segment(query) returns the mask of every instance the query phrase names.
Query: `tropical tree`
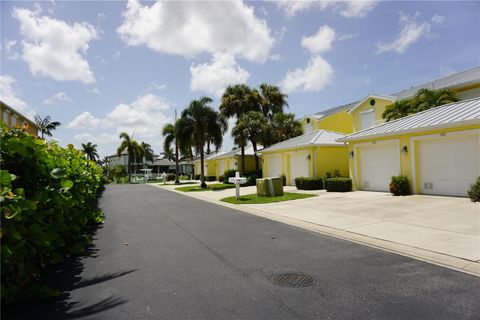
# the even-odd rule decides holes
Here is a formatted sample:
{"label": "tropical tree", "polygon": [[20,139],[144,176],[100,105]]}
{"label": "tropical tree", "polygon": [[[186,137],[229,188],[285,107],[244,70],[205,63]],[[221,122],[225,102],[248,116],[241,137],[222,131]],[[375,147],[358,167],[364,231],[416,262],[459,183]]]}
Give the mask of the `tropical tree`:
{"label": "tropical tree", "polygon": [[201,188],[206,188],[204,166],[204,157],[205,153],[204,149],[208,140],[214,145],[217,152],[220,149],[223,141],[224,127],[225,119],[217,112],[209,106],[213,100],[208,97],[202,97],[199,99],[193,100],[186,109],[182,112],[181,117],[177,120],[176,127],[177,140],[179,144],[180,148],[188,146],[193,146],[200,155],[201,169]]}
{"label": "tropical tree", "polygon": [[[162,134],[164,138],[164,144],[163,146],[164,150],[164,154],[170,159],[174,159],[176,168],[175,173],[175,185],[180,183],[178,176],[179,170],[179,151],[177,139],[176,129],[176,125],[172,124],[166,124],[162,130]],[[172,143],[175,143],[175,156],[173,153],[171,146]],[[177,121],[176,123],[178,123],[178,119]]]}
{"label": "tropical tree", "polygon": [[147,161],[153,162],[154,161],[154,157],[155,155],[151,145],[145,142],[141,142],[141,148],[140,150],[142,151],[141,156]]}
{"label": "tropical tree", "polygon": [[[221,98],[220,113],[224,118],[230,118],[234,117],[238,120],[242,115],[250,111],[261,111],[259,105],[260,97],[258,91],[253,90],[244,84],[235,84],[237,85],[228,86]],[[245,145],[240,144],[241,150],[241,173],[245,173]]]}
{"label": "tropical tree", "polygon": [[301,123],[295,119],[295,115],[292,113],[285,114],[281,112],[273,115],[270,124],[270,129],[266,133],[263,139],[264,146],[267,146],[296,137],[303,134],[303,131]]}
{"label": "tropical tree", "polygon": [[401,118],[410,114],[414,113],[411,102],[411,100],[400,100],[395,102],[395,103],[391,105],[386,107],[385,111],[383,112],[382,116],[387,122],[393,120]]}
{"label": "tropical tree", "polygon": [[89,160],[96,161],[99,157],[97,150],[97,145],[92,143],[93,142],[87,142],[86,144],[82,143],[82,150],[83,152]]}
{"label": "tropical tree", "polygon": [[424,88],[419,90],[412,99],[411,103],[415,113],[426,110],[435,107],[450,103],[455,102],[460,100],[452,90],[448,89],[432,90]]}
{"label": "tropical tree", "polygon": [[284,111],[284,107],[288,107],[287,99],[288,95],[281,92],[279,87],[265,83],[260,84],[259,97],[259,101],[261,110],[264,116],[270,120],[272,119],[273,115],[277,113],[281,113]]}
{"label": "tropical tree", "polygon": [[52,137],[52,131],[56,129],[57,127],[61,125],[61,123],[56,121],[51,122],[51,117],[48,115],[43,118],[41,118],[37,113],[34,118],[35,123],[38,125],[41,131],[41,138],[44,139],[44,135]]}
{"label": "tropical tree", "polygon": [[120,145],[117,149],[117,155],[120,156],[122,152],[126,151],[128,160],[127,169],[128,174],[129,182],[131,182],[131,177],[132,165],[133,161],[137,160],[139,155],[143,153],[142,146],[125,132],[121,132],[119,136],[120,139],[123,139]]}
{"label": "tropical tree", "polygon": [[269,129],[268,119],[260,112],[254,111],[250,111],[240,116],[232,132],[235,139],[239,141],[238,145],[243,145],[243,141],[247,139],[251,141],[254,152],[255,158],[255,168],[257,172],[259,169],[259,164],[258,157],[256,153],[258,144],[261,143],[263,138],[266,134]]}

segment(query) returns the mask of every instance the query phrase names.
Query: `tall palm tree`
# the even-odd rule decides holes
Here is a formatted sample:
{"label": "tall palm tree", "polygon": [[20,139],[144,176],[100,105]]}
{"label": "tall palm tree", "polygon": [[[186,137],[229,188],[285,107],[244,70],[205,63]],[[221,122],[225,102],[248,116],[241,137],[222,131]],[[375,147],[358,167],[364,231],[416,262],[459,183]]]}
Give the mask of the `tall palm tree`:
{"label": "tall palm tree", "polygon": [[92,142],[87,142],[87,144],[82,143],[82,150],[83,152],[89,160],[96,161],[99,157],[97,150],[97,144],[93,144]]}
{"label": "tall palm tree", "polygon": [[263,115],[270,120],[271,120],[274,114],[284,112],[284,107],[288,107],[287,99],[288,95],[281,92],[279,87],[265,83],[261,83],[259,93],[260,101],[260,105]]}
{"label": "tall palm tree", "polygon": [[292,113],[285,114],[281,112],[273,115],[270,124],[270,131],[264,136],[263,141],[264,146],[268,146],[272,144],[287,140],[303,134],[303,131],[301,123],[295,119],[295,115]]}
{"label": "tall palm tree", "polygon": [[35,123],[38,125],[41,131],[41,138],[44,139],[44,135],[52,137],[52,131],[56,129],[57,127],[61,125],[61,123],[56,121],[51,122],[51,117],[48,115],[43,118],[41,118],[37,113],[34,118]]}
{"label": "tall palm tree", "polygon": [[214,145],[217,152],[220,149],[223,141],[223,129],[222,118],[219,113],[214,110],[209,106],[213,100],[208,97],[201,97],[200,99],[191,101],[188,107],[182,112],[181,116],[177,121],[176,126],[177,140],[180,147],[184,146],[193,146],[200,155],[201,169],[201,188],[206,188],[204,166],[204,157],[205,153],[204,149],[207,141],[211,141]]}
{"label": "tall palm tree", "polygon": [[149,144],[145,142],[141,142],[141,151],[143,151],[141,155],[143,159],[143,157],[144,157],[146,161],[154,162],[154,152],[150,144]]}
{"label": "tall palm tree", "polygon": [[120,145],[117,149],[117,155],[119,156],[125,151],[127,152],[128,162],[127,167],[129,182],[131,181],[132,162],[137,160],[138,156],[143,153],[141,145],[126,133],[122,132],[119,136],[120,139],[123,139]]}
{"label": "tall palm tree", "polygon": [[452,90],[448,89],[432,90],[424,88],[419,90],[412,99],[412,108],[414,109],[414,113],[417,112],[426,110],[435,107],[450,103],[455,102],[460,100]]}
{"label": "tall palm tree", "polygon": [[[177,139],[176,129],[176,125],[172,124],[166,124],[162,130],[162,134],[164,138],[164,144],[163,146],[164,150],[164,154],[170,159],[174,159],[176,168],[175,173],[175,185],[180,183],[178,176],[179,176],[179,151]],[[171,143],[175,143],[175,154],[174,156],[171,147]]]}
{"label": "tall palm tree", "polygon": [[246,138],[251,141],[254,152],[255,160],[255,167],[256,171],[259,171],[259,164],[257,152],[257,147],[258,143],[262,142],[262,139],[265,135],[269,127],[267,118],[260,112],[256,111],[249,111],[241,116],[232,131],[232,135],[240,141],[242,141]]}
{"label": "tall palm tree", "polygon": [[[236,117],[237,121],[241,116],[249,111],[260,111],[259,105],[260,97],[257,91],[250,88],[244,84],[235,84],[237,85],[228,86],[222,96],[220,107],[219,106],[221,117],[227,118]],[[245,147],[242,143],[241,148],[241,173],[245,173]]]}
{"label": "tall palm tree", "polygon": [[389,121],[398,119],[408,115],[414,113],[411,102],[410,100],[400,100],[395,102],[395,103],[391,105],[386,107],[385,111],[383,112],[382,117],[383,118],[388,122]]}

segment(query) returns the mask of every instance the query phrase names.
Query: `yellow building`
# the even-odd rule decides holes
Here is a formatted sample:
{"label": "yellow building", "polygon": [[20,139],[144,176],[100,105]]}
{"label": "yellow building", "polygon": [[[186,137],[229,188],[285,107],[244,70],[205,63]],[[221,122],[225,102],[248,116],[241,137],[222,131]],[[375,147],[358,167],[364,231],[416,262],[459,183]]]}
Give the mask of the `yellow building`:
{"label": "yellow building", "polygon": [[[411,184],[412,193],[443,195],[466,196],[468,187],[480,174],[480,97],[434,108],[392,121],[368,128],[339,139],[339,141],[348,142],[350,175],[357,190],[388,191],[390,181],[392,176],[401,175],[407,176]],[[362,112],[361,107],[353,111],[355,119],[355,112]]]}
{"label": "yellow building", "polygon": [[300,121],[301,121],[304,133],[308,133],[312,131],[321,130],[327,130],[336,132],[347,133],[352,133],[353,127],[353,118],[349,111],[355,103],[344,105],[333,108],[328,109],[317,113],[303,117]]}
{"label": "yellow building", "polygon": [[34,136],[38,136],[38,132],[40,129],[37,124],[6,104],[2,101],[0,101],[0,106],[1,120],[8,128],[12,128],[16,126],[23,128],[29,134]]}
{"label": "yellow building", "polygon": [[[223,175],[226,170],[232,170],[230,169],[240,170],[242,161],[241,152],[241,148],[236,148],[231,151],[227,152],[220,153],[209,159],[208,163],[209,167],[214,168],[215,175],[217,178]],[[255,157],[254,155],[253,146],[250,145],[245,147],[244,153],[245,157],[245,169],[248,173],[255,170]],[[260,162],[261,161],[259,158],[259,167],[261,167]],[[261,149],[261,146],[257,147]]]}
{"label": "yellow building", "polygon": [[262,155],[262,169],[264,177],[285,176],[287,185],[295,185],[295,178],[300,177],[316,177],[323,176],[328,172],[332,174],[338,170],[342,176],[347,176],[349,167],[348,152],[347,146],[343,143],[335,141],[345,136],[341,133],[324,130],[317,130],[309,132],[297,137],[273,145],[260,151]]}

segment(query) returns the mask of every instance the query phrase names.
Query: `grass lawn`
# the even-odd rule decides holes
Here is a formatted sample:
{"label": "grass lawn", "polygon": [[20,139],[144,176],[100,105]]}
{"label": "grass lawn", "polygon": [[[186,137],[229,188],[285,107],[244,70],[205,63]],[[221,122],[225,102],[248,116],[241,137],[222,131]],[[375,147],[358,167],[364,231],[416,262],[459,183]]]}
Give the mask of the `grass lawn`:
{"label": "grass lawn", "polygon": [[293,193],[284,193],[284,196],[270,197],[261,197],[256,194],[252,194],[241,196],[238,201],[235,196],[231,197],[227,197],[219,200],[221,201],[234,204],[263,204],[277,202],[287,201],[291,200],[302,199],[316,196],[315,194]]}
{"label": "grass lawn", "polygon": [[201,188],[200,185],[181,187],[174,189],[177,190],[185,192],[192,192],[211,191],[223,190],[226,189],[235,188],[235,184],[222,184],[224,183],[208,184],[207,182],[207,188]]}

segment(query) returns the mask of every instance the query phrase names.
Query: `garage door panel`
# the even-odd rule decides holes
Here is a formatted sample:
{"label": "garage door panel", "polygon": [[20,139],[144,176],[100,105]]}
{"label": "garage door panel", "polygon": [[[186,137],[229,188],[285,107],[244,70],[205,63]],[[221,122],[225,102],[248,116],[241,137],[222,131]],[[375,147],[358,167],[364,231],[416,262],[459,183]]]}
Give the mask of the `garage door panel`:
{"label": "garage door panel", "polygon": [[302,152],[303,153],[292,154],[290,157],[290,185],[295,185],[295,178],[300,177],[308,177],[309,175],[309,167],[308,158],[307,160],[308,153]]}
{"label": "garage door panel", "polygon": [[225,161],[224,160],[220,160],[218,164],[219,170],[219,175],[223,175],[225,171],[225,164],[224,166]]}
{"label": "garage door panel", "polygon": [[420,141],[418,145],[418,156],[419,184],[420,192],[426,194],[443,195],[466,196],[470,184],[474,182],[475,178],[480,175],[480,152],[478,135],[466,137],[456,138],[448,138],[425,141]]}
{"label": "garage door panel", "polygon": [[267,158],[267,163],[268,177],[273,177],[282,175],[281,156],[279,155],[277,156],[271,156]]}
{"label": "garage door panel", "polygon": [[360,174],[362,190],[379,191],[389,191],[389,184],[392,176],[400,175],[400,161],[398,148],[396,143],[390,143],[388,144],[382,144],[365,147],[360,147]]}

